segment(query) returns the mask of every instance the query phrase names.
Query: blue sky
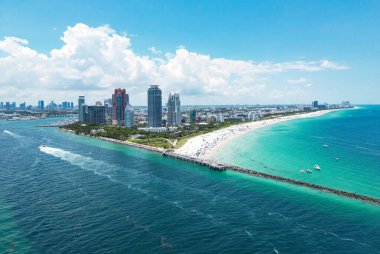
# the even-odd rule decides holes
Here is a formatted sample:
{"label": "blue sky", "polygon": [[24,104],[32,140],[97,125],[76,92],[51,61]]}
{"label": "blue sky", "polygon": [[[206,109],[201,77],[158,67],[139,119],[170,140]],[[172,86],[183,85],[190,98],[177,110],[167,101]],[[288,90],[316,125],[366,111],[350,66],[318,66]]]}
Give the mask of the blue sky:
{"label": "blue sky", "polygon": [[[192,89],[195,85],[188,76],[173,80],[177,75],[168,76],[168,66],[164,65],[165,72],[147,78],[145,73],[140,73],[138,78],[115,81],[107,81],[100,87],[93,88],[97,92],[90,92],[88,88],[82,88],[80,77],[73,78],[78,84],[77,89],[68,85],[65,94],[73,100],[81,93],[87,92],[89,97],[100,97],[104,91],[104,98],[116,86],[134,87],[130,93],[135,92],[135,104],[143,104],[146,84],[153,81],[163,86],[164,93],[173,90],[179,90],[185,103],[196,103],[198,94],[193,91],[205,92],[201,97],[211,103],[219,103],[225,101],[229,103],[305,103],[314,98],[323,101],[338,102],[346,98],[356,103],[379,103],[380,86],[380,42],[380,1],[339,1],[335,0],[323,1],[194,1],[12,1],[0,0],[0,40],[10,36],[28,40],[27,47],[49,58],[52,49],[61,49],[66,43],[61,38],[64,32],[77,24],[82,23],[89,27],[96,28],[107,25],[117,34],[130,40],[129,49],[138,57],[158,58],[167,63],[179,54],[176,50],[182,48],[199,56],[208,56],[214,59],[223,59],[259,63],[271,63],[272,67],[278,64],[301,62],[312,65],[319,61],[329,61],[336,66],[318,71],[306,71],[302,68],[279,71],[269,71],[257,74],[256,69],[247,71],[245,67],[238,66],[222,77],[227,79],[219,82],[220,88],[228,87],[234,91],[233,84],[249,79],[244,85],[236,85],[235,90],[248,91],[235,96],[217,93],[216,84],[206,80],[221,80],[220,76],[211,75],[206,78],[208,68],[221,68],[224,74],[226,67],[205,65],[205,75],[196,78],[200,86]],[[28,84],[27,80],[18,81],[7,75],[8,79],[0,80],[0,85],[2,89],[16,84],[14,89],[0,93],[0,101],[8,99],[21,100],[17,96],[11,99],[13,92]],[[7,57],[12,53],[3,46],[0,50],[0,57]],[[62,78],[48,81],[64,84],[75,81]],[[45,98],[44,94],[35,93],[29,96],[32,103],[38,97]],[[22,70],[15,76],[30,76],[30,70]],[[155,47],[160,53],[152,53],[149,47]],[[64,94],[57,94],[56,100],[64,99]],[[39,81],[31,77],[30,86]],[[230,80],[235,75],[242,78]],[[43,85],[43,89],[49,90],[48,85]],[[195,71],[184,72],[189,75]],[[188,83],[182,87],[181,82]],[[189,66],[180,65],[185,69]],[[57,88],[53,84],[51,89]],[[334,68],[338,66],[347,68]]]}

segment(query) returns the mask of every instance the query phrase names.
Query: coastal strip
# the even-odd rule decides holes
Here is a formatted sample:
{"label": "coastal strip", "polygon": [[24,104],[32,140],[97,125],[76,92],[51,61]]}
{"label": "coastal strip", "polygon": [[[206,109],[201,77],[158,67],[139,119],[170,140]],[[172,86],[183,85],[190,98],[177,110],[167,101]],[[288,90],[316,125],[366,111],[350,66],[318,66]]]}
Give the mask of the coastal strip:
{"label": "coastal strip", "polygon": [[168,157],[197,164],[208,167],[213,170],[222,171],[229,170],[249,175],[277,181],[284,182],[313,189],[330,193],[345,197],[368,202],[380,205],[380,199],[368,196],[358,194],[354,193],[326,187],[319,185],[292,179],[260,172],[254,170],[248,169],[224,163],[217,163],[204,159],[191,157],[189,156],[178,154],[174,152],[165,152],[161,155]]}
{"label": "coastal strip", "polygon": [[234,125],[229,127],[218,130],[208,133],[196,136],[190,139],[181,147],[174,151],[179,154],[193,157],[206,159],[210,159],[215,152],[220,149],[229,142],[233,139],[252,131],[269,126],[280,123],[292,120],[307,118],[318,117],[326,114],[340,109],[328,110],[323,110],[312,112],[305,113],[286,116],[277,117],[272,119],[267,119]]}

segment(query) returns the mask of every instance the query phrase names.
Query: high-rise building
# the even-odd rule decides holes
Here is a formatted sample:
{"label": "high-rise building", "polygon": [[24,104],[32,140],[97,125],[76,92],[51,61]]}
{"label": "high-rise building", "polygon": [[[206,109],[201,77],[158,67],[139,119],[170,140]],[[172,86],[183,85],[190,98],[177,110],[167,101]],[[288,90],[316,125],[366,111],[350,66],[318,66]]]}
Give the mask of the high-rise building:
{"label": "high-rise building", "polygon": [[313,109],[314,108],[318,108],[319,104],[318,101],[313,101],[312,104]]}
{"label": "high-rise building", "polygon": [[84,122],[84,114],[82,105],[86,104],[85,103],[85,96],[79,96],[78,101],[78,108],[79,120],[80,122]]}
{"label": "high-rise building", "polygon": [[168,109],[167,116],[167,125],[170,126],[176,126],[181,125],[181,115],[180,102],[180,98],[178,93],[174,93],[174,94],[169,93],[169,96],[167,105]]}
{"label": "high-rise building", "polygon": [[197,113],[195,109],[194,109],[192,110],[191,110],[190,114],[190,118],[191,122],[196,122],[197,118]]}
{"label": "high-rise building", "polygon": [[112,118],[112,99],[105,99],[104,102],[104,104],[106,112],[106,120],[107,122],[111,122]]}
{"label": "high-rise building", "polygon": [[26,103],[24,102],[22,103],[20,103],[20,110],[25,110],[26,108]]}
{"label": "high-rise building", "polygon": [[82,104],[81,107],[82,108],[83,120],[82,122],[86,124],[104,124],[106,123],[105,114],[105,107],[96,105],[94,106],[87,106],[86,104]]}
{"label": "high-rise building", "polygon": [[5,108],[6,110],[10,110],[11,108],[10,102],[6,102],[5,104]]}
{"label": "high-rise building", "polygon": [[158,85],[151,85],[147,92],[148,98],[148,127],[162,127],[162,94],[161,90]]}
{"label": "high-rise building", "polygon": [[128,103],[125,109],[124,118],[124,122],[125,120],[124,126],[127,128],[133,128],[131,127],[135,126],[134,115],[134,110],[132,106]]}
{"label": "high-rise building", "polygon": [[38,103],[38,109],[40,110],[44,110],[45,106],[44,108],[44,101],[43,100],[39,100]]}
{"label": "high-rise building", "polygon": [[127,93],[126,95],[126,90],[124,89],[118,88],[120,89],[115,89],[114,93],[112,96],[112,106],[113,104],[112,113],[112,124],[115,125],[124,125],[124,112],[126,107],[129,102],[129,97]]}
{"label": "high-rise building", "polygon": [[4,107],[4,103],[2,102],[0,102],[0,109],[3,109]]}

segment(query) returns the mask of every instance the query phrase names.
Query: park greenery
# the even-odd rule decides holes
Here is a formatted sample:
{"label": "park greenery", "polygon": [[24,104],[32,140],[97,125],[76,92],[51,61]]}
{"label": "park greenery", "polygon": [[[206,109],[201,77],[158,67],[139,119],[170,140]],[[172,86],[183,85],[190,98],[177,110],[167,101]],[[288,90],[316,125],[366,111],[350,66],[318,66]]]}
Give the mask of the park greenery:
{"label": "park greenery", "polygon": [[90,124],[88,125],[79,123],[79,122],[63,126],[62,129],[74,132],[75,134],[86,135],[94,137],[105,137],[125,141],[125,140],[136,143],[157,147],[161,147],[167,149],[178,148],[184,144],[185,144],[188,139],[195,136],[207,133],[241,123],[241,120],[233,119],[235,120],[229,120],[222,123],[211,122],[206,124],[197,124],[193,123],[189,125],[179,127],[172,131],[160,132],[155,132],[140,130],[136,127],[130,128],[126,128],[121,126],[103,125],[98,125]]}

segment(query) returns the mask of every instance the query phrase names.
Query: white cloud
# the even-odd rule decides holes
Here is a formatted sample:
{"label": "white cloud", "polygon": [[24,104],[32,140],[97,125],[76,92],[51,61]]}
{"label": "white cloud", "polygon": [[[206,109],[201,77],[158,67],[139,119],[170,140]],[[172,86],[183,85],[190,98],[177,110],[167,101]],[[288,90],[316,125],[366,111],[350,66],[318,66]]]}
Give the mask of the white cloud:
{"label": "white cloud", "polygon": [[149,50],[150,51],[154,54],[160,54],[163,52],[159,50],[155,47],[153,46],[152,46],[148,48]]}
{"label": "white cloud", "polygon": [[[131,100],[138,104],[145,104],[145,92],[149,84],[160,84],[165,93],[171,91],[181,91],[182,100],[188,103],[208,104],[213,103],[250,103],[263,102],[263,98],[279,97],[280,91],[278,87],[274,88],[268,83],[269,76],[289,72],[313,72],[329,70],[344,70],[349,67],[326,60],[314,61],[292,61],[280,63],[233,60],[222,58],[216,58],[187,50],[183,45],[179,46],[175,52],[166,52],[164,56],[158,57],[161,52],[153,46],[148,49],[157,56],[155,57],[140,55],[134,52],[130,38],[125,34],[121,35],[108,26],[92,27],[79,23],[72,27],[68,27],[61,38],[64,44],[61,48],[54,49],[48,54],[39,53],[28,46],[28,40],[12,37],[8,37],[0,41],[0,51],[5,56],[0,57],[0,84],[2,99],[23,100],[28,97],[32,103],[41,98],[48,99],[75,100],[79,94],[92,97],[92,101],[109,97],[114,87],[125,87],[130,93]],[[288,80],[288,83],[300,83],[309,84],[304,80]],[[291,91],[287,91],[285,96],[291,96]],[[294,97],[302,93],[296,90]],[[196,98],[202,98],[202,103]]]}

